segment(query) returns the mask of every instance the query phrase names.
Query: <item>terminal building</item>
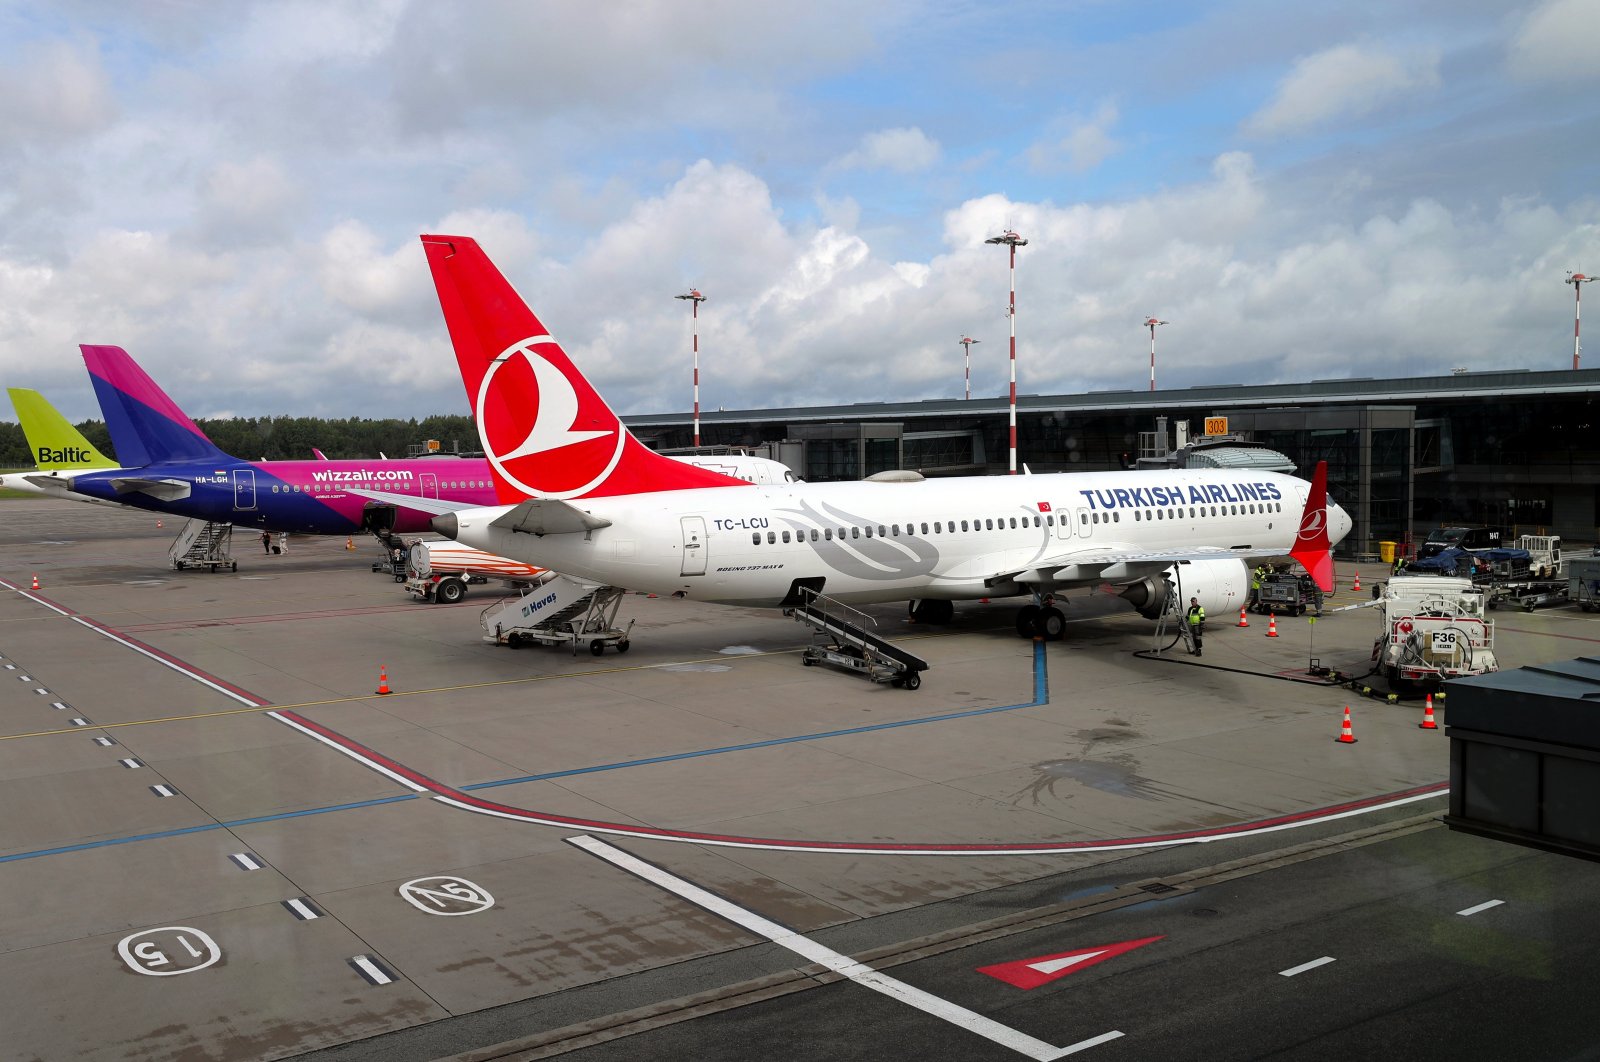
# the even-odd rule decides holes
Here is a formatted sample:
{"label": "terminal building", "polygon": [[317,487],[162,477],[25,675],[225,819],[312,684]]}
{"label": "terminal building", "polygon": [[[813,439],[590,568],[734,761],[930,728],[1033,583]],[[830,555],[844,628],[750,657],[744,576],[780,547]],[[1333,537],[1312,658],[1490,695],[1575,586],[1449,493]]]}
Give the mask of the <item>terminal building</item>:
{"label": "terminal building", "polygon": [[[1514,534],[1559,534],[1568,545],[1600,541],[1600,369],[1468,372],[1416,378],[1319,380],[1303,383],[1202,386],[1187,389],[1017,396],[1018,466],[1034,473],[1164,467],[1176,464],[1285,468],[1270,451],[1278,451],[1305,476],[1319,459],[1328,461],[1330,489],[1357,521],[1341,552],[1355,556],[1378,555],[1380,542],[1418,542],[1433,526],[1458,524],[1499,526]],[[1002,474],[1008,470],[1008,410],[1002,397],[701,413],[702,445],[755,448],[786,463],[808,481],[856,479],[888,470],[910,469],[928,476]],[[686,450],[693,441],[691,415],[683,413],[628,417],[629,427],[646,443],[662,450]]]}

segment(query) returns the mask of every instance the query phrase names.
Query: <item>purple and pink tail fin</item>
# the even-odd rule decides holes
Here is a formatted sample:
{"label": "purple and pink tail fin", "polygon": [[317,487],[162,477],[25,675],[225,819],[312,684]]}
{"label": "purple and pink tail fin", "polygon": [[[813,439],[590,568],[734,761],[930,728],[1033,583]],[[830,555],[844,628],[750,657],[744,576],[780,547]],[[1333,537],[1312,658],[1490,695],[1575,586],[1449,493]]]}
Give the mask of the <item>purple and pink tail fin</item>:
{"label": "purple and pink tail fin", "polygon": [[117,455],[123,467],[135,468],[171,462],[204,461],[227,458],[121,347],[102,345],[80,346]]}
{"label": "purple and pink tail fin", "polygon": [[423,235],[422,240],[482,442],[492,468],[499,501],[509,504],[530,497],[570,499],[709,487],[749,487],[747,482],[664,457],[637,441],[473,239],[457,236]]}

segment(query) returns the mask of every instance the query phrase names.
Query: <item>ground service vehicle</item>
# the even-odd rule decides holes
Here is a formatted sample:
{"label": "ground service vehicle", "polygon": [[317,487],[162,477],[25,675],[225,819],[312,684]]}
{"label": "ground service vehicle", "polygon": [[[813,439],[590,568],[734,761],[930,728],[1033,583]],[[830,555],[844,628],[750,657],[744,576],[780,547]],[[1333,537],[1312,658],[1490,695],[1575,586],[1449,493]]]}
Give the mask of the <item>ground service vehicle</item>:
{"label": "ground service vehicle", "polygon": [[1484,618],[1488,596],[1469,579],[1449,576],[1399,575],[1388,580],[1379,601],[1382,628],[1371,655],[1396,693],[1418,688],[1435,689],[1448,679],[1499,670],[1493,647],[1493,623]]}

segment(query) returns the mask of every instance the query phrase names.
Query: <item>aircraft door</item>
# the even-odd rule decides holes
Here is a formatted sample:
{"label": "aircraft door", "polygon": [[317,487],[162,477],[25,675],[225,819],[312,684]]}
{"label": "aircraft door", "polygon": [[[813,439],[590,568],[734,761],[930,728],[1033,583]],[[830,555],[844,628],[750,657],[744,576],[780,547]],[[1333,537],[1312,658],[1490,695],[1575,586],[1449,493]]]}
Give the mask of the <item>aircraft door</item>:
{"label": "aircraft door", "polygon": [[680,574],[684,576],[699,576],[705,574],[707,566],[707,538],[705,520],[698,516],[686,516],[681,518],[683,545],[682,561]]}
{"label": "aircraft door", "polygon": [[437,476],[433,473],[423,473],[418,476],[418,488],[420,497],[433,498],[438,498]]}
{"label": "aircraft door", "polygon": [[1086,538],[1092,537],[1094,526],[1093,517],[1088,508],[1079,508],[1076,512],[1076,517],[1079,535]]}
{"label": "aircraft door", "polygon": [[256,497],[255,474],[253,469],[235,469],[232,473],[232,477],[234,493],[234,503],[233,507],[235,511],[256,511]]}
{"label": "aircraft door", "polygon": [[1071,509],[1065,506],[1056,507],[1056,536],[1064,540],[1073,536],[1073,517]]}

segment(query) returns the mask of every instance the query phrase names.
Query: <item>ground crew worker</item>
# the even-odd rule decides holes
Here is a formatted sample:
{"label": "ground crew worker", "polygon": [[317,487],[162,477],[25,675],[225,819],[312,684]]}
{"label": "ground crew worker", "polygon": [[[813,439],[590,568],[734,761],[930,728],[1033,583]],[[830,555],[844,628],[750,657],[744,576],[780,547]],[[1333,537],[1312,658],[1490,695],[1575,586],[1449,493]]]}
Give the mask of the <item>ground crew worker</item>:
{"label": "ground crew worker", "polygon": [[1265,568],[1259,564],[1252,572],[1252,578],[1248,606],[1251,611],[1259,611],[1260,593]]}
{"label": "ground crew worker", "polygon": [[1197,597],[1192,597],[1186,616],[1193,642],[1194,655],[1201,656],[1202,652],[1203,624],[1205,619],[1205,611],[1198,601]]}
{"label": "ground crew worker", "polygon": [[1393,565],[1393,574],[1397,575],[1401,574],[1406,564],[1404,556],[1396,556]]}

